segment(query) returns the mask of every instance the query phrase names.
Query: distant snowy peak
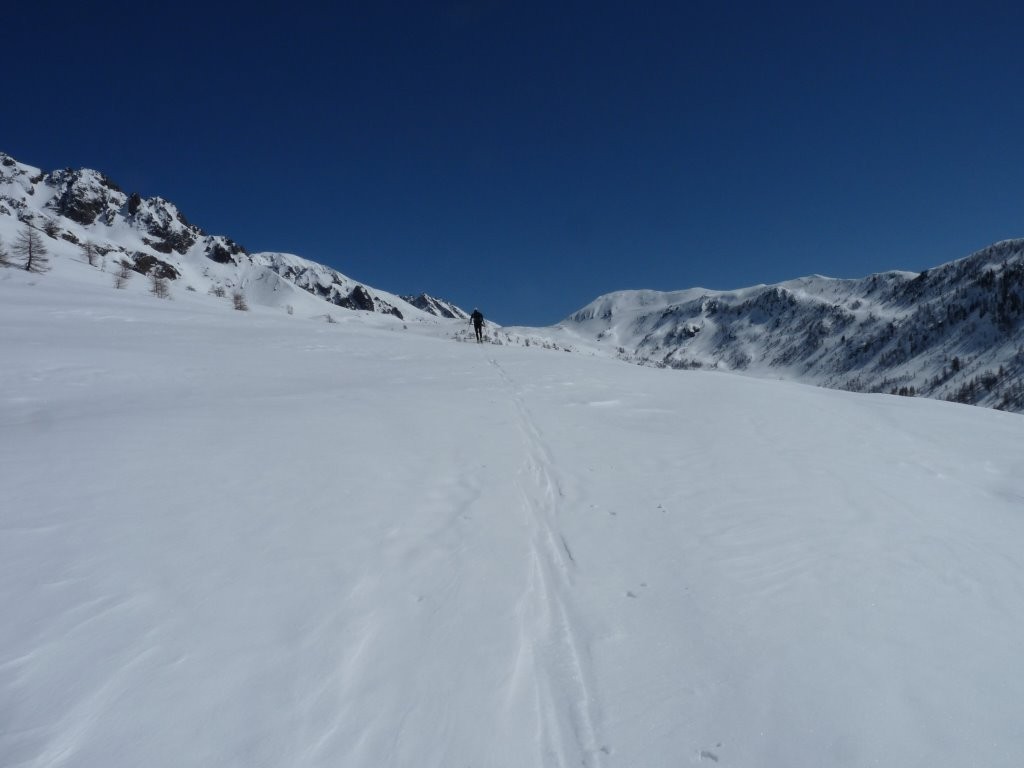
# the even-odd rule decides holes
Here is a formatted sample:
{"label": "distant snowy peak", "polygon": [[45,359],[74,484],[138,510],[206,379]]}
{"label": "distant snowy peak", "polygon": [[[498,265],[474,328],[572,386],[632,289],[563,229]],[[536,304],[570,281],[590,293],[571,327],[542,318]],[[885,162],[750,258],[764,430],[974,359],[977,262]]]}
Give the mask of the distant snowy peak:
{"label": "distant snowy peak", "polygon": [[651,290],[625,290],[602,295],[569,317],[568,321],[576,323],[586,323],[595,322],[599,325],[611,326],[613,318],[620,319],[627,315],[632,316],[649,312],[701,296],[718,293],[697,288],[688,290],[673,292],[663,292]]}
{"label": "distant snowy peak", "polygon": [[284,282],[336,307],[392,315],[398,318],[460,318],[468,315],[449,302],[422,295],[414,303],[360,283],[329,267],[286,253],[253,253],[227,236],[211,235],[189,222],[174,203],[161,197],[143,197],[136,193],[127,194],[104,173],[89,169],[65,169],[46,173],[0,152],[0,215],[40,229],[52,238],[76,246],[92,242],[101,254],[128,264],[135,272],[156,274],[169,280],[188,279],[188,288],[222,292],[254,286],[255,300],[276,303],[288,300]]}
{"label": "distant snowy peak", "polygon": [[638,363],[677,368],[717,368],[793,378],[835,388],[928,396],[1024,412],[1024,240],[1006,240],[967,257],[920,273],[886,272],[851,281],[815,276],[734,291],[623,291],[602,296],[567,318],[561,325],[612,349],[618,356]]}
{"label": "distant snowy peak", "polygon": [[448,301],[422,293],[418,296],[402,296],[403,300],[420,310],[439,317],[453,319],[469,319],[469,313]]}

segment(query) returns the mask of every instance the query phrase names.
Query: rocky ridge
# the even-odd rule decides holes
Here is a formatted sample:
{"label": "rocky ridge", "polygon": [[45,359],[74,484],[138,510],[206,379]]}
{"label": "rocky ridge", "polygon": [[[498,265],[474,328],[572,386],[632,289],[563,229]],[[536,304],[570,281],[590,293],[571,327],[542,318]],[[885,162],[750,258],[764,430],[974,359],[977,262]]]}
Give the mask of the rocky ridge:
{"label": "rocky ridge", "polygon": [[276,302],[286,300],[285,283],[339,308],[388,314],[402,319],[421,316],[458,317],[458,307],[423,294],[418,306],[386,292],[362,284],[329,267],[291,254],[251,252],[227,236],[210,234],[190,222],[174,203],[161,197],[143,197],[137,193],[127,194],[107,175],[92,169],[65,169],[48,172],[20,163],[6,153],[0,153],[0,217],[9,217],[78,247],[90,243],[105,261],[126,264],[135,272],[158,276],[169,281],[183,280],[190,289],[222,293],[253,288],[257,300]]}
{"label": "rocky ridge", "polygon": [[618,356],[641,364],[677,368],[709,368],[796,379],[837,389],[922,396],[1024,412],[1024,239],[999,242],[967,257],[920,273],[886,272],[851,281],[817,276],[734,291],[687,290],[678,292],[628,291],[604,295],[566,319],[560,326],[614,350]]}

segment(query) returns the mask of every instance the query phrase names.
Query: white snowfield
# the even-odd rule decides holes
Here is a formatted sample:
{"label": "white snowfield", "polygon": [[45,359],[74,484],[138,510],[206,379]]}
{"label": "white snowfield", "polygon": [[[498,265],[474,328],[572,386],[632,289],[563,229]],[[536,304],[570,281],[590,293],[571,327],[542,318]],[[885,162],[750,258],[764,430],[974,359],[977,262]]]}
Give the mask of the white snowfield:
{"label": "white snowfield", "polygon": [[42,277],[0,268],[0,763],[4,768],[507,767],[667,768],[701,763],[752,768],[859,766],[1019,768],[1024,762],[1024,417],[928,400],[859,395],[717,373],[656,370],[598,357],[532,348],[455,343],[446,324],[404,326],[394,318],[339,311],[334,325],[264,307],[236,313],[225,300],[183,292],[166,302],[145,294],[142,277],[124,292],[59,268]]}

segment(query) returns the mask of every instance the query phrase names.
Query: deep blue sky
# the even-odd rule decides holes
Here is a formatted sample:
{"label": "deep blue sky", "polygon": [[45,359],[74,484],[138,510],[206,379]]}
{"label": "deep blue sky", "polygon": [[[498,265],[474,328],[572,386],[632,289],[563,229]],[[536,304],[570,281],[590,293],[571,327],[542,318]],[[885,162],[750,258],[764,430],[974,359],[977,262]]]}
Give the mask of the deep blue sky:
{"label": "deep blue sky", "polygon": [[999,239],[1024,235],[1024,12],[1020,3],[517,2],[460,0],[431,3],[145,3],[17,3],[4,11],[4,77],[0,149],[43,169],[87,166],[105,171],[127,191],[168,197],[205,230],[231,236],[251,250],[284,250],[329,264],[352,277],[391,292],[439,294],[504,324],[551,324],[607,291],[629,288],[735,288],[816,273],[849,278],[889,269],[919,270],[960,257]]}

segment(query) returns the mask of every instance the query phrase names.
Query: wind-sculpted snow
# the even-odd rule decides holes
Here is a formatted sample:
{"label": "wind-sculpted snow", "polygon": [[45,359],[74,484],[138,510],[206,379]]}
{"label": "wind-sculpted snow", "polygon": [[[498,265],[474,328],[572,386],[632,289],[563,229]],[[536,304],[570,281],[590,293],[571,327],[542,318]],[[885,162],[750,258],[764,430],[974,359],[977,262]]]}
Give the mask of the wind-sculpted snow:
{"label": "wind-sculpted snow", "polygon": [[116,292],[97,269],[57,261],[50,275],[0,270],[0,764],[21,768],[270,766],[569,767],[721,765],[742,767],[981,766],[1017,768],[1024,758],[1019,702],[1024,701],[1024,419],[1018,415],[928,400],[848,393],[708,371],[671,371],[531,346],[455,343],[444,326],[367,313],[343,313],[334,324],[260,303],[244,314],[199,291],[162,302],[133,284]]}

